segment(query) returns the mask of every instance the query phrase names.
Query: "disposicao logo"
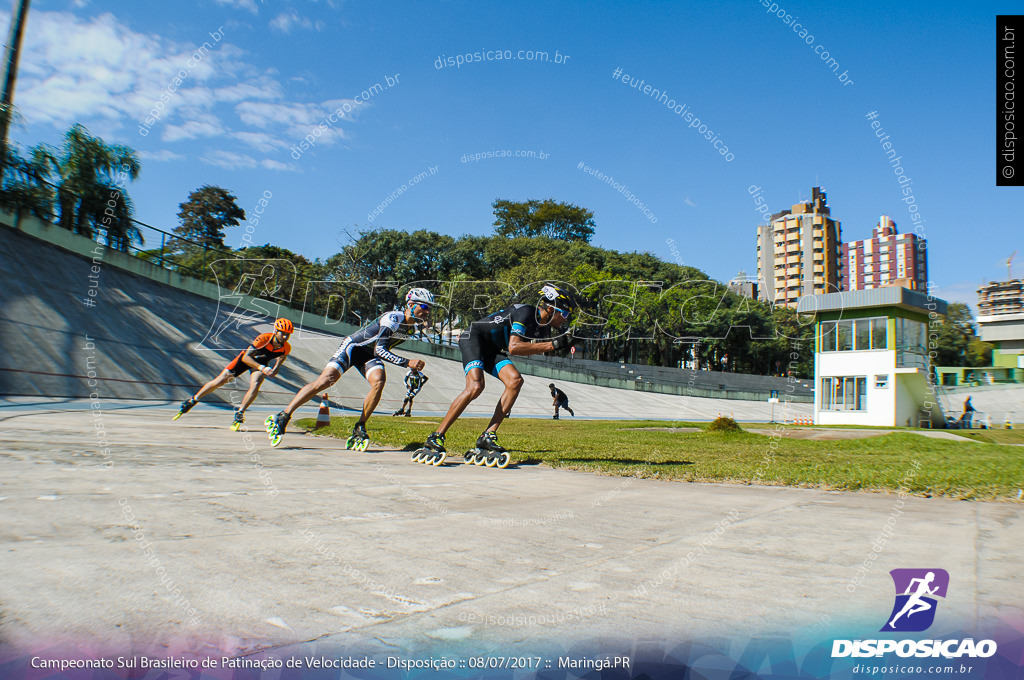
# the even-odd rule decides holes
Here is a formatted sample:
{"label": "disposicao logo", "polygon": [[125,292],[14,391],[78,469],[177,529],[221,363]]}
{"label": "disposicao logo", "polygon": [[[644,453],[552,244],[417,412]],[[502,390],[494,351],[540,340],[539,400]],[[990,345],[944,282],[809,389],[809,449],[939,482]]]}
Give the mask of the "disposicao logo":
{"label": "disposicao logo", "polygon": [[927,630],[933,624],[938,600],[930,596],[946,597],[949,581],[949,573],[942,569],[895,569],[889,572],[896,587],[896,595],[893,609],[885,625],[880,630],[884,632],[896,631],[901,632],[919,632]]}
{"label": "disposicao logo", "polygon": [[[896,589],[895,601],[891,612],[880,632],[921,632],[927,630],[934,622],[938,601],[936,597],[946,598],[950,577],[944,569],[927,569],[895,569],[890,572]],[[900,657],[991,657],[997,650],[997,644],[991,640],[983,640],[976,642],[970,638],[960,640],[956,639],[940,640],[929,639],[915,640],[908,639],[900,640],[834,640],[831,657],[880,657],[893,651]]]}

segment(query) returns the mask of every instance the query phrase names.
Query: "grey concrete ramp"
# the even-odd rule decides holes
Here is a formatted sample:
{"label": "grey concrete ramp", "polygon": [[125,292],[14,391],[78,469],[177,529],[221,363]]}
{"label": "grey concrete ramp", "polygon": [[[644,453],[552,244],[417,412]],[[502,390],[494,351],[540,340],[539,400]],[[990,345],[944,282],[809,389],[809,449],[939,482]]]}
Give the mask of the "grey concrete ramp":
{"label": "grey concrete ramp", "polygon": [[[0,394],[84,398],[95,392],[105,398],[130,399],[183,400],[216,374],[259,333],[270,329],[271,318],[227,324],[229,311],[217,302],[110,266],[94,267],[92,261],[2,226],[4,240],[0,278],[6,292],[0,316],[0,336],[7,351],[0,353]],[[602,418],[643,418],[709,420],[723,414],[742,420],[769,420],[773,412],[767,403],[645,393],[574,383],[560,383],[579,416]],[[300,387],[315,379],[341,340],[338,336],[304,329],[292,336],[293,352],[279,376],[262,389],[258,405],[285,405]],[[416,401],[417,412],[443,413],[466,383],[460,362],[419,355],[399,347],[399,353],[425,359],[430,380]],[[553,413],[546,379],[526,375],[526,384],[513,415],[543,415]],[[360,409],[367,383],[353,371],[329,391],[333,401],[346,408]],[[388,365],[388,384],[378,411],[388,413],[398,409],[404,397],[403,370]],[[490,414],[500,395],[500,383],[489,379],[487,389],[467,413]],[[240,379],[234,389],[224,388],[206,399],[211,404],[239,403],[247,383]],[[786,416],[811,414],[811,404],[787,404]],[[777,406],[773,413],[778,420],[783,407]]]}
{"label": "grey concrete ramp", "polygon": [[0,482],[0,636],[8,645],[31,647],[38,639],[87,645],[92,654],[158,651],[202,656],[269,648],[284,654],[298,645],[418,654],[441,650],[455,654],[536,652],[578,640],[629,641],[765,635],[833,637],[878,630],[892,605],[891,568],[939,566],[951,573],[951,588],[931,637],[963,629],[977,634],[1024,616],[1024,581],[1018,578],[1024,510],[1015,503],[975,503],[817,490],[675,483],[595,475],[531,466],[501,470],[458,465],[436,468],[410,463],[406,453],[374,449],[364,454],[341,451],[337,440],[290,434],[284,447],[270,449],[262,432],[229,432],[217,411],[195,411],[173,424],[169,408],[105,401],[95,403],[8,405],[0,410],[0,435],[9,443],[1,454],[5,474]]}

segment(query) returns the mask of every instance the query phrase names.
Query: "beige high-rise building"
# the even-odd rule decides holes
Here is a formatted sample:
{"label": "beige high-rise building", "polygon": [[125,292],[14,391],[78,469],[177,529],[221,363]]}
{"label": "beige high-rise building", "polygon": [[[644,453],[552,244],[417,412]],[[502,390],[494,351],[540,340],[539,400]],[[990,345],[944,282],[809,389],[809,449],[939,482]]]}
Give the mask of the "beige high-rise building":
{"label": "beige high-rise building", "polygon": [[758,298],[781,306],[795,307],[802,296],[836,292],[840,290],[841,276],[841,223],[831,218],[826,195],[819,187],[813,187],[810,201],[794,204],[791,209],[772,215],[770,223],[759,225],[757,234]]}

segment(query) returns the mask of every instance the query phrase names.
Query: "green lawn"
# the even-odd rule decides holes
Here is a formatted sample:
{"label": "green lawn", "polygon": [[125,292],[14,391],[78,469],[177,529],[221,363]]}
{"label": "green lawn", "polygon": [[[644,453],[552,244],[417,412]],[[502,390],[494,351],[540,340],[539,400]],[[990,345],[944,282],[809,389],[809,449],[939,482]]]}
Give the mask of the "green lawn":
{"label": "green lawn", "polygon": [[989,430],[950,430],[955,434],[968,439],[987,443],[1000,444],[1009,444],[1024,445],[1024,430],[987,429]]}
{"label": "green lawn", "polygon": [[[983,431],[997,443],[942,440],[901,432],[863,439],[832,441],[814,441],[789,438],[783,428],[777,438],[751,433],[719,434],[703,431],[707,424],[655,421],[594,421],[511,419],[502,424],[499,441],[512,452],[513,461],[523,464],[544,463],[551,466],[626,476],[698,482],[752,483],[850,490],[898,490],[901,486],[914,495],[989,500],[1015,499],[1024,482],[1024,447],[1003,445],[1019,431]],[[375,416],[368,427],[372,443],[411,451],[419,447],[441,418],[431,417],[397,418]],[[461,419],[447,435],[447,449],[456,455],[473,447],[477,435],[486,427],[486,419]],[[319,433],[346,439],[356,419],[333,417],[331,426]],[[669,432],[645,429],[653,427],[701,427],[701,432]],[[299,427],[312,427],[314,419],[297,420]]]}

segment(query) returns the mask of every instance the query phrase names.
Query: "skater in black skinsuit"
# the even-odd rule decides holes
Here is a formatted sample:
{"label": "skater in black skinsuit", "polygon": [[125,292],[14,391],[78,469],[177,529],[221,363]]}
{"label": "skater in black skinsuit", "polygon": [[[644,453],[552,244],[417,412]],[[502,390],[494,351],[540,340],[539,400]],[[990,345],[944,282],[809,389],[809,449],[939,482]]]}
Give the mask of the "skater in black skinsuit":
{"label": "skater in black skinsuit", "polygon": [[405,384],[407,388],[407,395],[404,400],[401,408],[392,414],[394,416],[402,416],[411,417],[411,410],[413,403],[415,397],[429,379],[426,375],[414,369],[410,368],[404,379]]}
{"label": "skater in black skinsuit", "polygon": [[[569,293],[553,285],[545,285],[541,291],[538,306],[515,304],[473,323],[462,335],[459,342],[466,378],[466,387],[454,400],[438,429],[427,438],[423,451],[444,453],[444,435],[471,402],[481,394],[484,388],[484,372],[489,373],[502,381],[504,390],[488,426],[478,439],[476,445],[477,451],[507,454],[506,450],[496,442],[496,431],[515,403],[524,379],[508,357],[542,354],[570,346],[572,342],[571,332],[559,332],[569,321],[576,306]],[[546,339],[553,334],[557,335],[551,340]]]}
{"label": "skater in black skinsuit", "polygon": [[567,395],[552,383],[549,386],[553,400],[554,412],[553,419],[559,419],[559,409],[562,408],[566,410],[574,417],[574,412],[569,406]]}
{"label": "skater in black skinsuit", "polygon": [[406,331],[427,320],[434,303],[433,295],[424,288],[414,288],[406,295],[406,303],[403,309],[386,313],[371,323],[346,338],[316,380],[302,388],[283,411],[266,419],[265,423],[272,447],[279,444],[292,414],[303,404],[338,381],[349,368],[355,367],[371,385],[364,402],[361,416],[346,444],[347,448],[365,450],[368,439],[365,424],[379,402],[386,380],[383,361],[418,370],[424,369],[425,363],[418,359],[410,360],[393,354],[390,350],[408,337]]}

